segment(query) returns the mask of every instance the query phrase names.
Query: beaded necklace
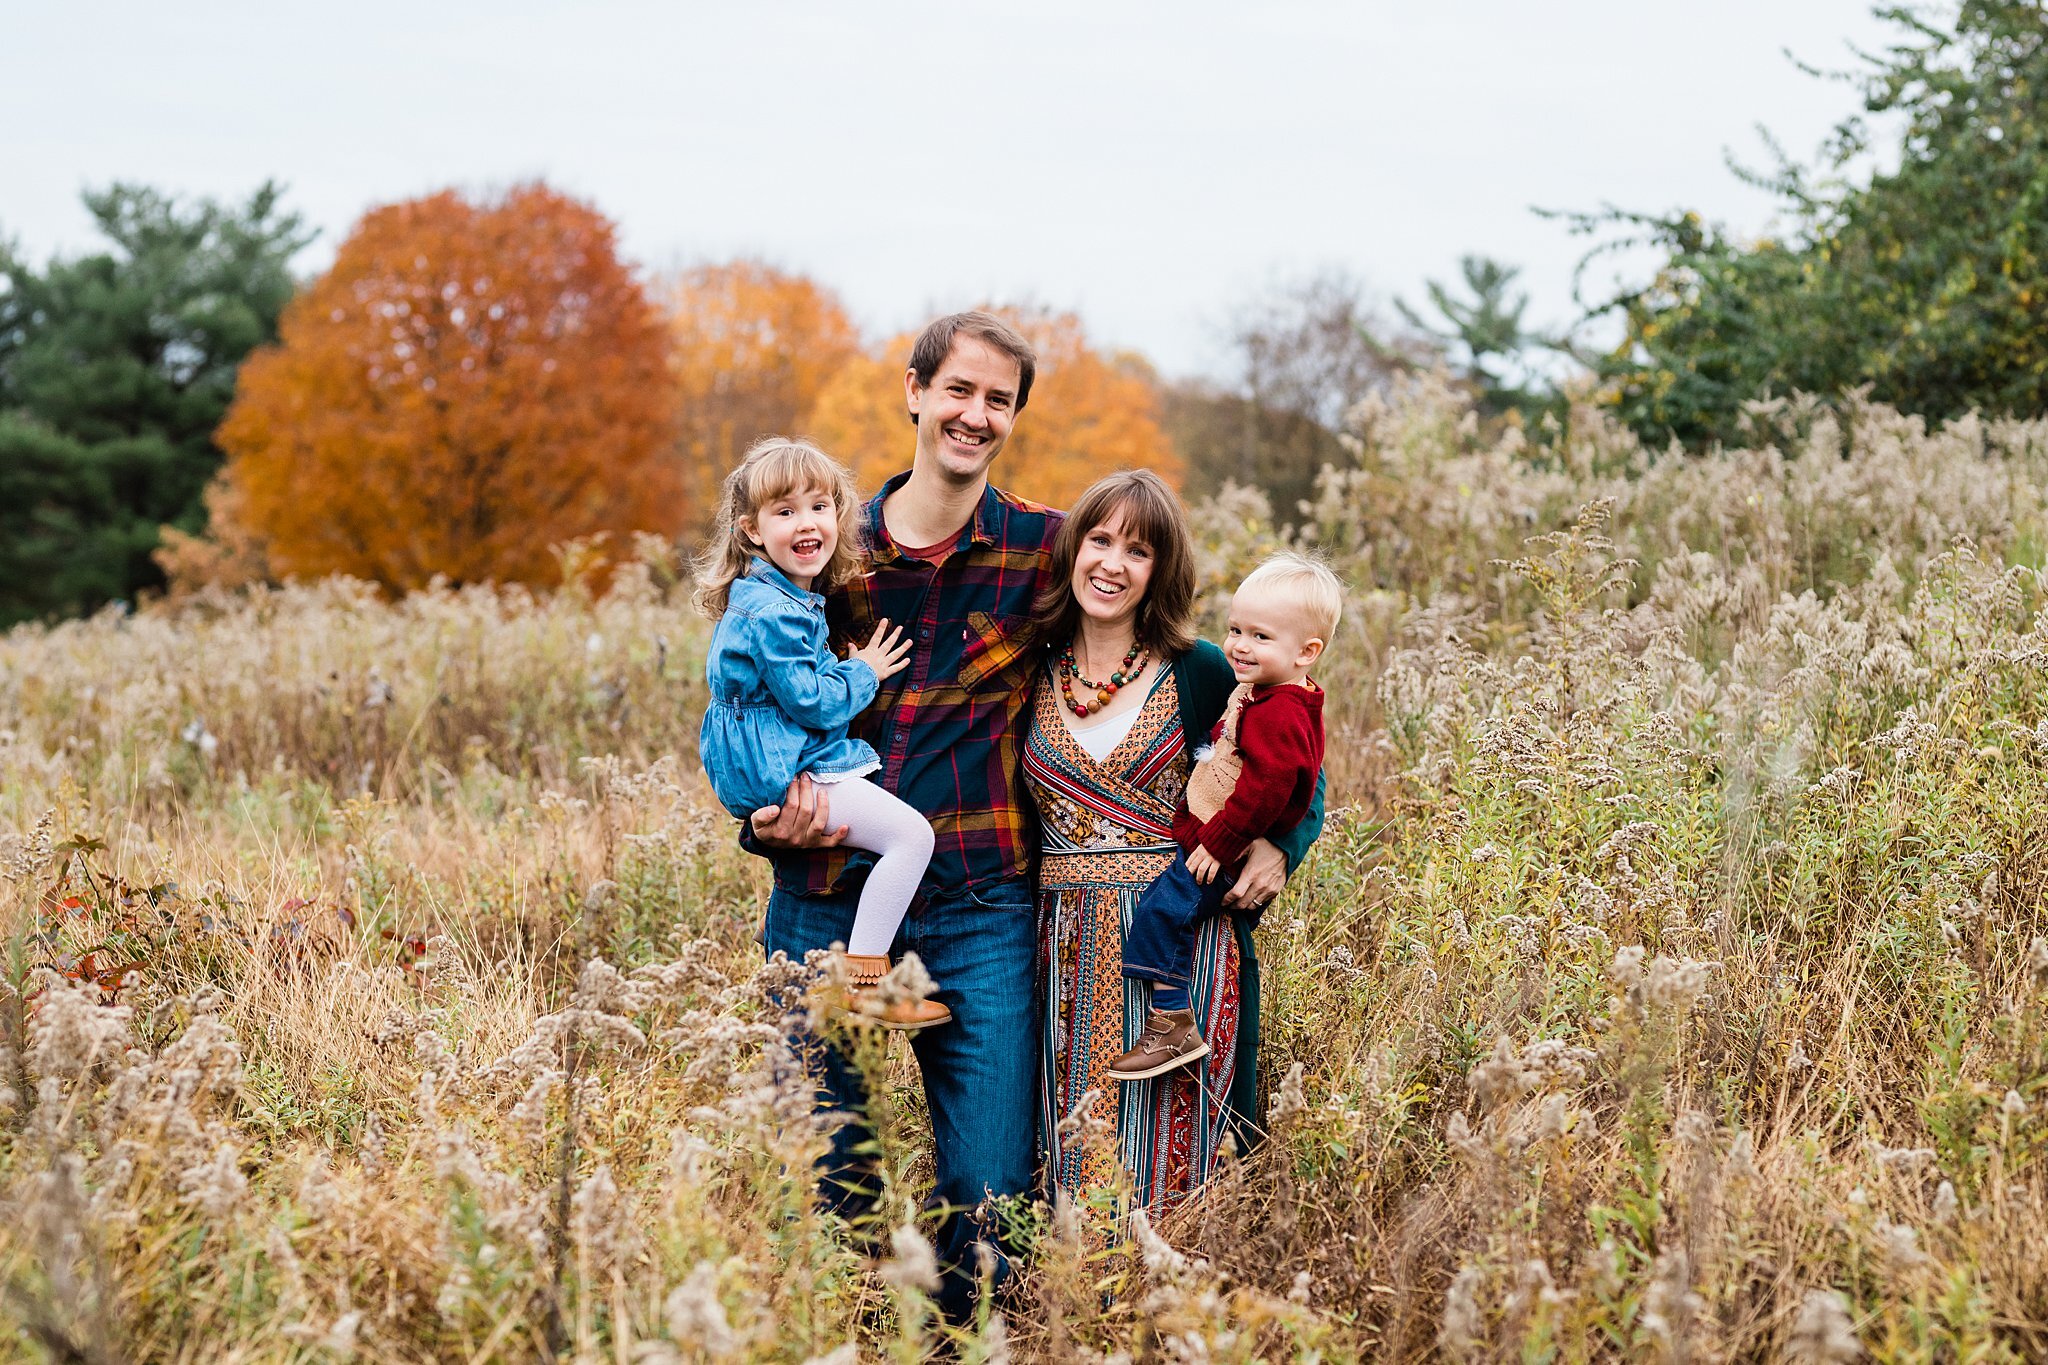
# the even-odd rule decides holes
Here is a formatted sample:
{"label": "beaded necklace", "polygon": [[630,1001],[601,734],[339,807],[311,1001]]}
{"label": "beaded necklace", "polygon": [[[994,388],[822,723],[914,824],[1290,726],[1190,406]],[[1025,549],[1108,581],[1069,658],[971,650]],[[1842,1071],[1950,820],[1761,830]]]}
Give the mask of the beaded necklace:
{"label": "beaded necklace", "polygon": [[[1086,678],[1080,670],[1071,640],[1065,647],[1057,670],[1064,704],[1078,716],[1084,717],[1106,706],[1120,688],[1143,671],[1149,661],[1148,655],[1135,640],[1118,669],[1113,671],[1108,680],[1099,683]],[[1088,700],[1077,700],[1073,687],[1073,681],[1079,681],[1083,687],[1095,692],[1095,698]]]}

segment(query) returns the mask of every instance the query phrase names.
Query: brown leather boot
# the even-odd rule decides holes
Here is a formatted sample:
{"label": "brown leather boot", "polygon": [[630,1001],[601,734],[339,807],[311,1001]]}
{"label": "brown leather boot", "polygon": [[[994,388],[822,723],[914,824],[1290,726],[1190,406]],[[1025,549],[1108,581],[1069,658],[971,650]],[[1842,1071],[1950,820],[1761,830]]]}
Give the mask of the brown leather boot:
{"label": "brown leather boot", "polygon": [[893,1030],[913,1031],[951,1022],[951,1011],[939,1001],[898,998],[884,1002],[881,997],[880,985],[892,967],[887,955],[859,955],[843,954],[849,987],[848,1014],[854,1020]]}
{"label": "brown leather boot", "polygon": [[1137,1045],[1108,1065],[1107,1074],[1118,1081],[1135,1081],[1163,1074],[1206,1056],[1210,1049],[1196,1027],[1191,1009],[1165,1011],[1151,1009]]}

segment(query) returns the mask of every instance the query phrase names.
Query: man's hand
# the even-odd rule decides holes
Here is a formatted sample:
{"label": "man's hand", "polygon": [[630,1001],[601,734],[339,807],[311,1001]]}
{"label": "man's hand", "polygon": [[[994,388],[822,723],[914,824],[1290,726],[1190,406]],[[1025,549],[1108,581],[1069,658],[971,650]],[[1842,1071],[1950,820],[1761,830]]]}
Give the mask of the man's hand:
{"label": "man's hand", "polygon": [[834,847],[843,842],[849,831],[847,827],[831,828],[828,797],[823,785],[813,782],[808,774],[799,774],[790,786],[783,803],[760,808],[751,814],[750,823],[757,841],[765,847],[776,849],[810,849]]}
{"label": "man's hand", "polygon": [[1199,845],[1186,855],[1186,863],[1189,871],[1201,885],[1210,885],[1221,870],[1221,864],[1206,848]]}
{"label": "man's hand", "polygon": [[1228,909],[1250,909],[1261,908],[1270,903],[1285,886],[1287,878],[1285,855],[1268,839],[1258,839],[1250,845],[1244,869],[1233,888],[1225,894],[1222,903]]}

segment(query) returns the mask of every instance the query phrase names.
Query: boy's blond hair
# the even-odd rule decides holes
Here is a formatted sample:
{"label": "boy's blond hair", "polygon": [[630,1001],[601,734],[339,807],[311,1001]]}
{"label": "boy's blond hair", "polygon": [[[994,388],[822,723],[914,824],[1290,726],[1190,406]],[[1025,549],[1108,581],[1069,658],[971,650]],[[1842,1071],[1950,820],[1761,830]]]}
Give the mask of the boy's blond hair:
{"label": "boy's blond hair", "polygon": [[1343,595],[1341,583],[1333,572],[1319,560],[1298,552],[1284,551],[1271,555],[1246,576],[1238,590],[1254,589],[1274,592],[1294,601],[1300,609],[1311,637],[1320,639],[1326,649],[1330,644],[1341,615]]}

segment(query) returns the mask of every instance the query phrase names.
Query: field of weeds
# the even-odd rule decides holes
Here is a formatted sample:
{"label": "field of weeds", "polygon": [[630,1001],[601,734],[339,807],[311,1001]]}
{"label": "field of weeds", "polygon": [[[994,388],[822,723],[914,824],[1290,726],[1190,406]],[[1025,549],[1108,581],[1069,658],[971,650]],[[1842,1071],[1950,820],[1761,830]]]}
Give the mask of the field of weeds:
{"label": "field of weeds", "polygon": [[1298,518],[1233,493],[1196,510],[1215,587],[1299,525],[1352,586],[1342,639],[1321,678],[1333,693],[1330,829],[1264,925],[1266,1140],[1230,1161],[1202,1198],[1154,1224],[1121,1216],[1118,1190],[1019,1216],[1034,1255],[1017,1291],[965,1332],[938,1325],[917,1209],[927,1154],[907,1052],[873,1051],[891,1211],[881,1226],[846,1229],[818,1207],[802,1171],[822,1143],[777,1043],[802,972],[761,962],[753,940],[766,879],[702,789],[693,754],[705,637],[661,553],[548,597],[470,587],[387,603],[348,583],[299,586],[28,630],[0,639],[0,858],[9,954],[0,1006],[0,1277],[7,1356],[51,1360],[916,1360],[943,1346],[970,1360],[2022,1360],[2048,1351],[2048,637],[2039,567],[2048,538],[2048,423],[1963,422],[1937,432],[1872,405],[1759,404],[1751,450],[1663,457],[1583,413],[1564,430],[1487,434],[1452,394],[1427,384],[1354,415],[1356,471],[1330,475]]}

